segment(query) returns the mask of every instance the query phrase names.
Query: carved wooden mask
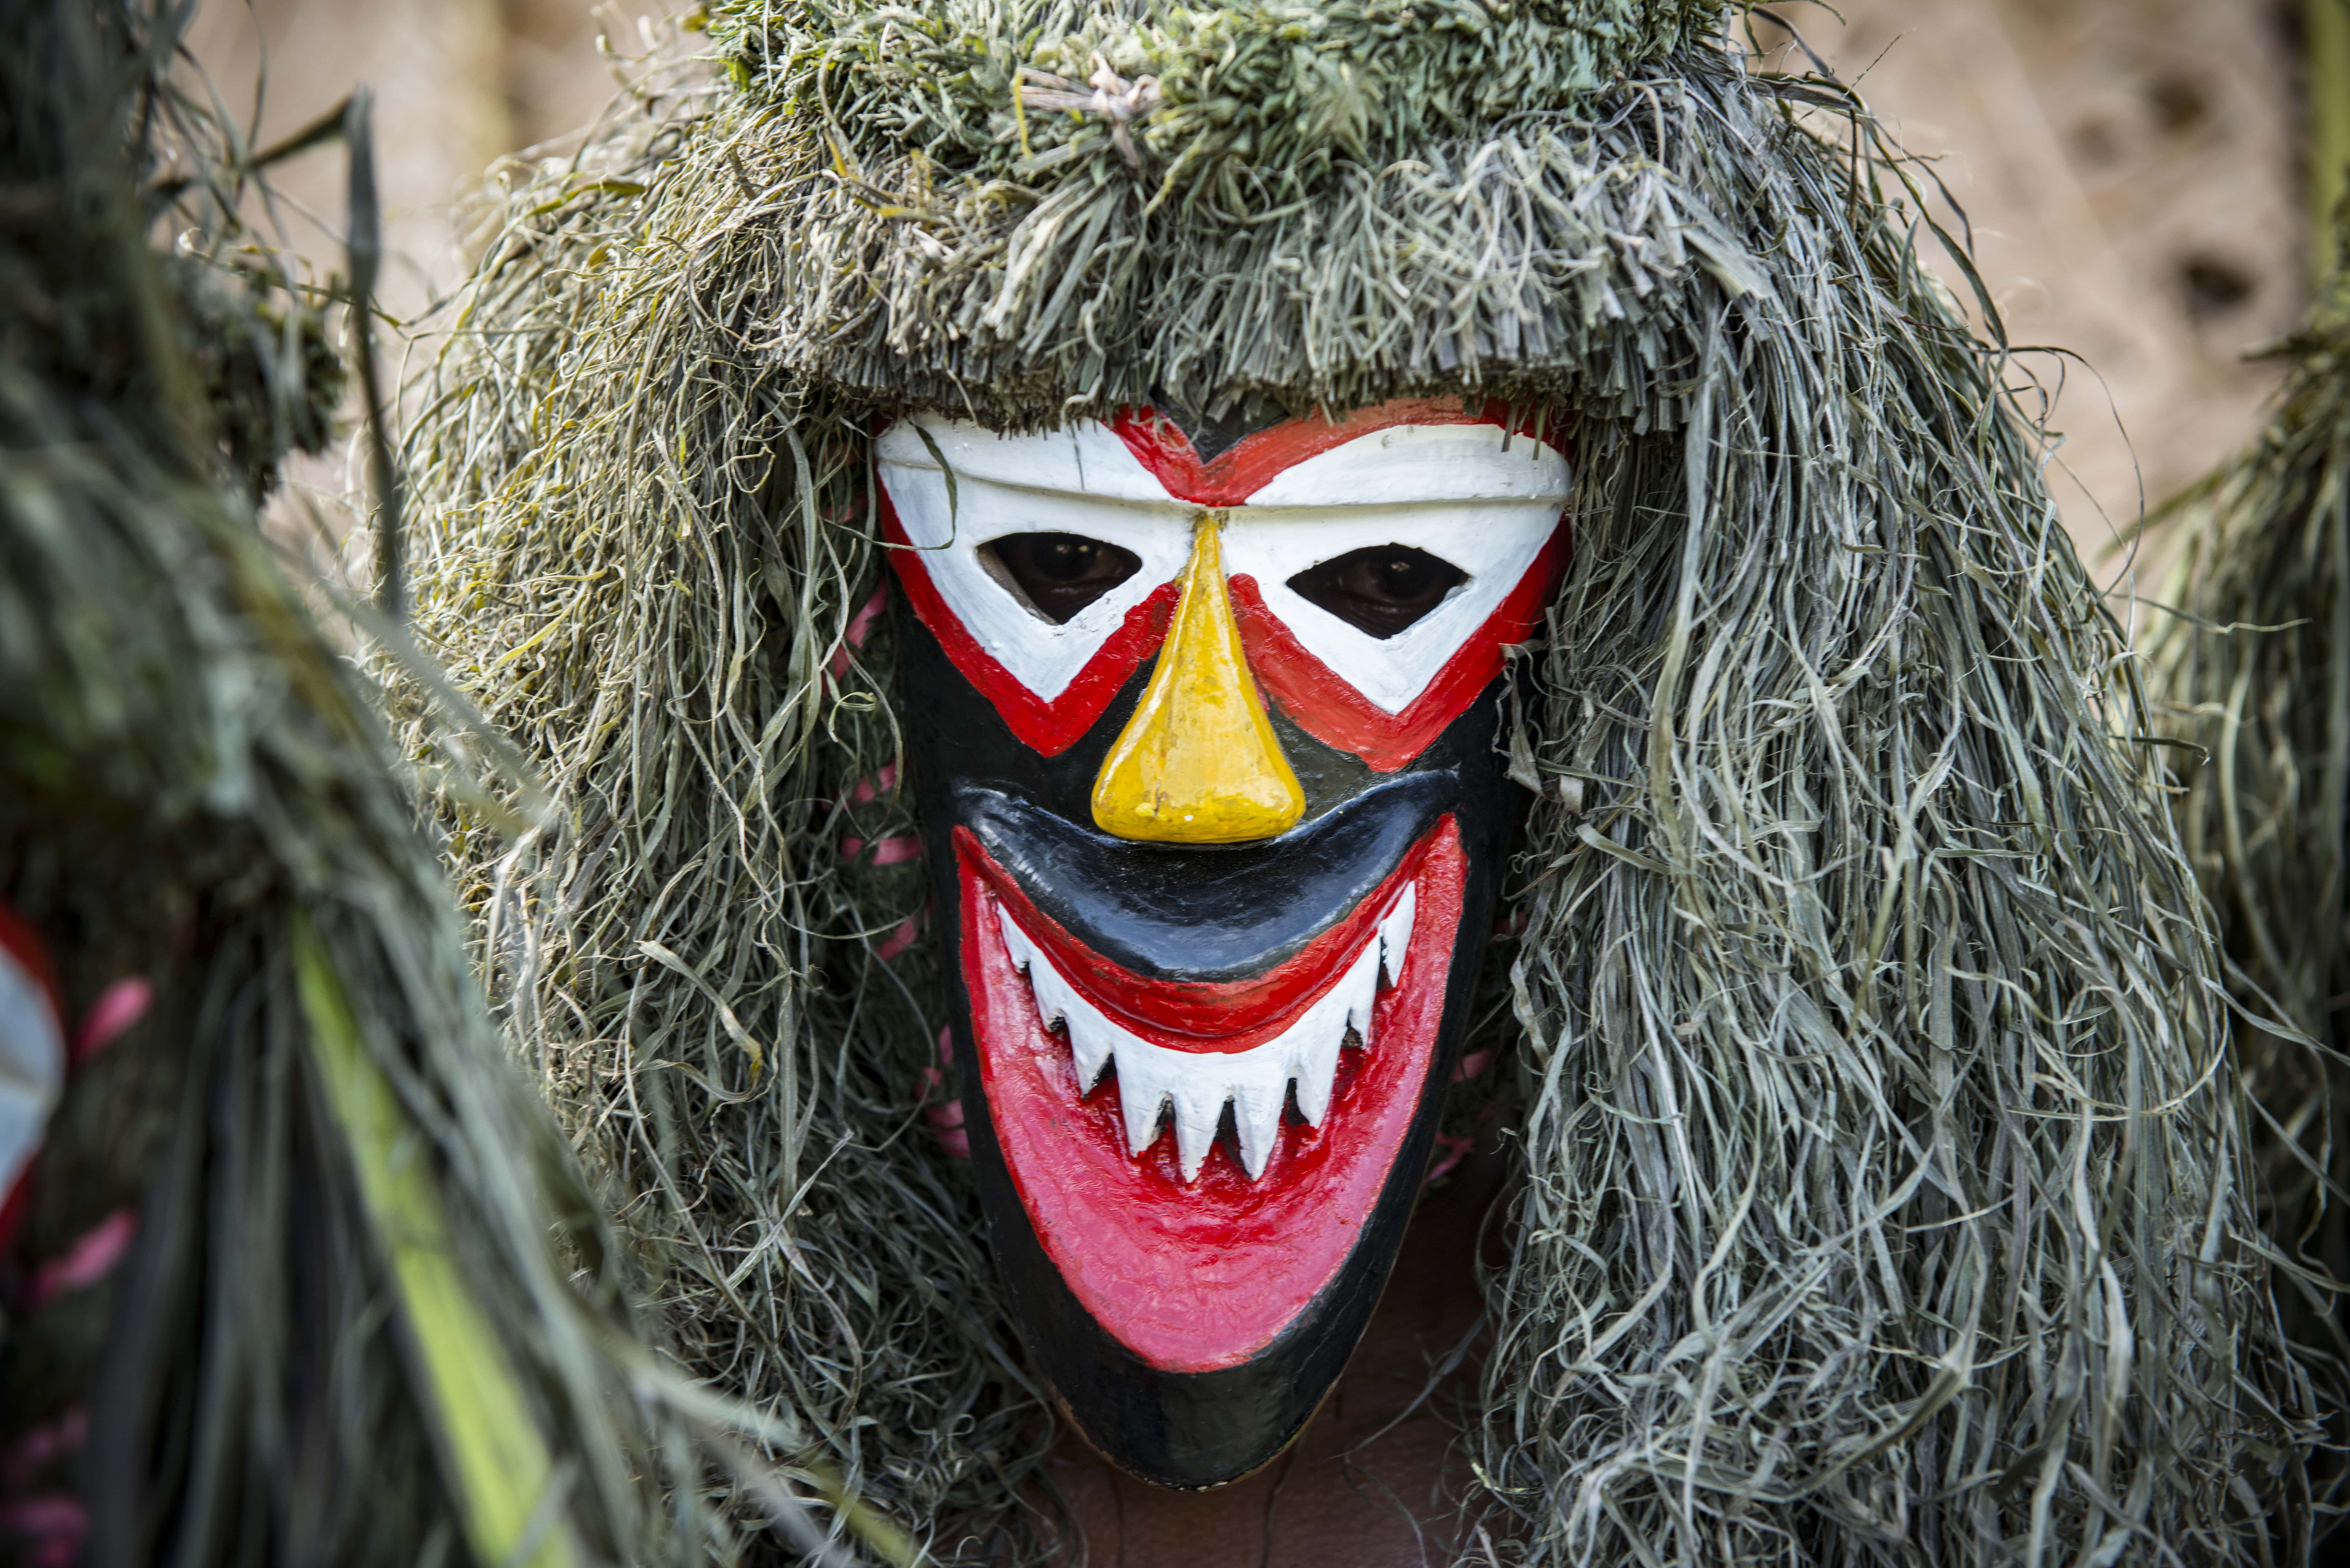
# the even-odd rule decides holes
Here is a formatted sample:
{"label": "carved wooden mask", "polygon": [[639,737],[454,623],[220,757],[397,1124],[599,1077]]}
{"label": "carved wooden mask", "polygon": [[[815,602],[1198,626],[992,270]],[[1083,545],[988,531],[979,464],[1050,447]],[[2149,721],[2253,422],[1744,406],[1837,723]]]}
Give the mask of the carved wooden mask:
{"label": "carved wooden mask", "polygon": [[1493,908],[1515,805],[1497,749],[1506,653],[1538,624],[1565,556],[1566,455],[1500,411],[1413,401],[1263,428],[1226,441],[1148,410],[1040,435],[1005,436],[940,418],[899,421],[878,441],[885,528],[910,612],[902,621],[910,745],[945,935],[963,1098],[995,1251],[1034,1357],[1085,1436],[1124,1469],[1166,1486],[1219,1485],[1265,1463],[1296,1434],[1342,1368],[1388,1274],[1424,1169]]}

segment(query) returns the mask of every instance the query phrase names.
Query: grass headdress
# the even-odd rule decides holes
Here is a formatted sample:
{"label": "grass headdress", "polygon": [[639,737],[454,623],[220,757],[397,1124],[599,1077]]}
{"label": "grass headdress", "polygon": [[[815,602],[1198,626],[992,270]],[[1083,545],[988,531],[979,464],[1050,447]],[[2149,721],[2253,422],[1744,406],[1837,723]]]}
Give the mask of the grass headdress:
{"label": "grass headdress", "polygon": [[1485,1534],[1509,1562],[2051,1562],[2135,1553],[2243,1563],[2297,1549],[2306,1409],[2269,1306],[2210,929],[2150,772],[2134,667],[2055,519],[2000,349],[1972,338],[1915,254],[1922,219],[1864,119],[1841,148],[1794,123],[1799,109],[1849,108],[1831,85],[1755,77],[1715,35],[1715,5],[1606,0],[1360,0],[1336,6],[943,0],[893,5],[720,2],[706,18],[728,79],[668,65],[584,153],[521,184],[428,382],[411,457],[435,514],[418,562],[421,625],[465,687],[551,781],[558,820],[525,844],[450,802],[451,846],[499,996],[665,1288],[671,1330],[708,1375],[807,1419],[858,1493],[932,1528],[939,1555],[1030,1547],[1045,1415],[1006,1334],[961,1173],[921,1132],[942,999],[915,871],[874,850],[912,829],[896,779],[897,716],[865,438],[879,419],[919,407],[1035,429],[1140,403],[1336,410],[1408,394],[1510,399],[1565,420],[1578,470],[1575,564],[1530,669],[1543,702],[1513,734],[1514,769],[1538,793],[1518,869],[1525,932],[1506,962],[1521,1118],[1482,1412],[1468,1427]]}

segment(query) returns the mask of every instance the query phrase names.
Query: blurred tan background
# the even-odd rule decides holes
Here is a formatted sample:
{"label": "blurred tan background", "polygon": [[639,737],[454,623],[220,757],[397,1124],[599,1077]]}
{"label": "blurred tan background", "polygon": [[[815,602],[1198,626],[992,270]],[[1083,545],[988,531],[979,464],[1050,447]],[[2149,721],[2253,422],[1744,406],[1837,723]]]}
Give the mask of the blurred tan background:
{"label": "blurred tan background", "polygon": [[[2055,482],[2069,527],[2095,564],[2121,526],[2251,436],[2275,372],[2243,359],[2245,349],[2290,330],[2305,298],[2307,240],[2294,0],[1845,0],[1835,13],[1806,2],[1776,8],[1939,179],[1970,218],[1984,281],[2015,343],[2064,349],[2023,362],[2055,401],[2053,423],[2067,436]],[[303,125],[362,81],[373,89],[390,244],[385,304],[407,317],[461,278],[465,260],[458,192],[500,155],[563,140],[591,121],[616,90],[606,49],[631,56],[646,47],[639,18],[662,15],[656,0],[209,0],[192,43],[226,101],[249,113],[260,84],[259,141]],[[326,150],[285,171],[285,185],[321,223],[291,218],[292,243],[323,269],[336,265],[343,173],[338,154]],[[1799,63],[1781,30],[1755,21],[1755,42]],[[2098,576],[2113,582],[2123,558],[2106,556]]]}
{"label": "blurred tan background", "polygon": [[2245,362],[2245,351],[2292,330],[2307,302],[2311,242],[2296,0],[1846,0],[1842,26],[1820,6],[1781,7],[1905,146],[1927,158],[1971,223],[1979,269],[2013,342],[2070,351],[2030,357],[2025,365],[2056,400],[2051,425],[2066,436],[2051,479],[2069,528],[2102,581],[2115,584],[2128,557],[2105,554],[2146,505],[2155,505],[2254,435],[2279,368]]}

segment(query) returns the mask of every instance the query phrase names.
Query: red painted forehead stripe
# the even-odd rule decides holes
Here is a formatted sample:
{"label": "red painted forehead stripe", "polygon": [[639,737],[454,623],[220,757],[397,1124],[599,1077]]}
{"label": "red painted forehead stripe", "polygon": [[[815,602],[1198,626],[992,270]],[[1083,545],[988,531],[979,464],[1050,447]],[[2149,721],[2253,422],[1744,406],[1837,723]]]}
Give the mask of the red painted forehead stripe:
{"label": "red painted forehead stripe", "polygon": [[1538,416],[1518,416],[1504,403],[1490,400],[1480,411],[1465,411],[1456,399],[1398,400],[1333,421],[1318,417],[1287,421],[1251,434],[1203,462],[1188,436],[1170,420],[1149,408],[1123,410],[1108,423],[1140,463],[1162,483],[1173,498],[1206,506],[1239,506],[1284,472],[1316,455],[1378,431],[1403,425],[1489,425],[1537,439],[1564,451],[1555,431]]}

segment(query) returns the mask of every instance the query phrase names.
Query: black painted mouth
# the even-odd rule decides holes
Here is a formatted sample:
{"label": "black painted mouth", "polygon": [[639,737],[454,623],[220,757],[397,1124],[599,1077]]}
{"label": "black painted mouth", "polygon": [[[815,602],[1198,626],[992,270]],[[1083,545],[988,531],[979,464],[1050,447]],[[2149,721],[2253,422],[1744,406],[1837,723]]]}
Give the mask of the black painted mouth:
{"label": "black painted mouth", "polygon": [[1287,960],[1369,898],[1461,792],[1458,774],[1447,769],[1411,773],[1387,782],[1276,838],[1253,844],[1210,847],[1139,843],[1118,838],[993,788],[965,784],[952,790],[960,818],[1041,911],[1090,949],[1138,974],[1155,980],[1216,982],[1247,979]]}

